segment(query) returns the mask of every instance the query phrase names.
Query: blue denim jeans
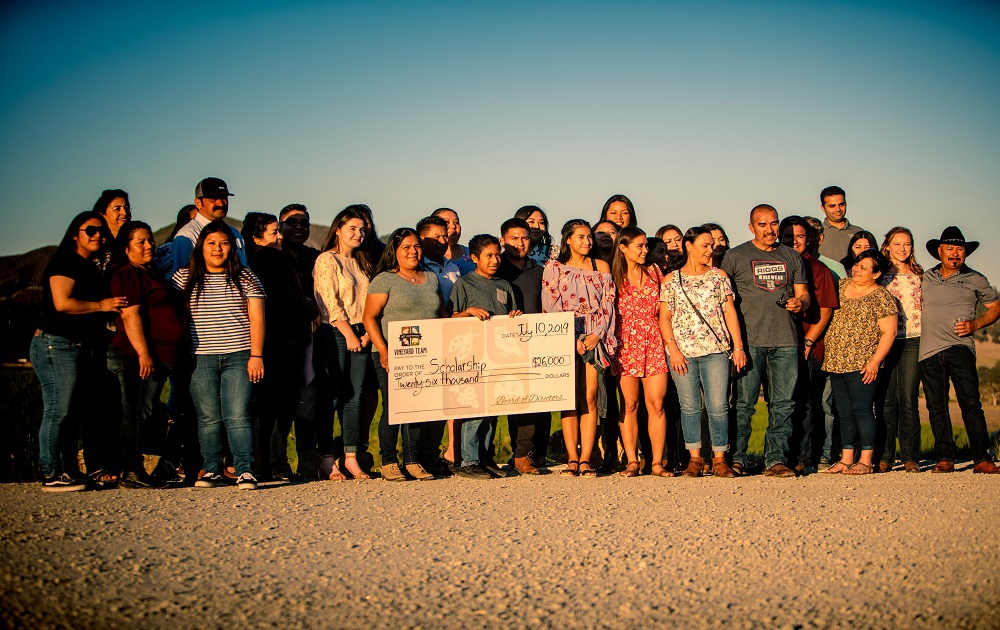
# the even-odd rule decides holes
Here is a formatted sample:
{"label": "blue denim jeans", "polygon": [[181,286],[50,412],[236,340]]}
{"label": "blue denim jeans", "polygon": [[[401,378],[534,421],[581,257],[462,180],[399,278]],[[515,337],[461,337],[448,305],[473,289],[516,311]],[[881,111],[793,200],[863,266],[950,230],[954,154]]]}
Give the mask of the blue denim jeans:
{"label": "blue denim jeans", "polygon": [[198,420],[198,434],[205,471],[220,474],[223,470],[223,445],[222,432],[225,430],[237,475],[251,471],[253,459],[253,429],[249,411],[252,389],[247,369],[250,354],[248,350],[231,353],[194,355],[190,391]]}
{"label": "blue denim jeans", "polygon": [[77,430],[73,423],[69,422],[78,372],[81,368],[83,350],[81,345],[58,336],[43,333],[33,337],[30,346],[29,357],[41,385],[43,412],[39,435],[39,456],[42,472],[45,477],[52,477],[64,472],[74,474],[80,470],[77,464]]}
{"label": "blue denim jeans", "polygon": [[792,431],[791,416],[793,409],[793,396],[798,378],[799,351],[797,347],[768,347],[748,346],[748,366],[737,378],[737,443],[733,461],[748,465],[747,451],[752,429],[752,420],[760,392],[762,377],[766,373],[768,388],[768,425],[765,435],[765,449],[764,453],[765,469],[777,463],[787,464],[786,453]]}
{"label": "blue denim jeans", "polygon": [[420,423],[414,423],[398,425],[389,425],[389,418],[388,374],[381,366],[379,354],[373,351],[371,355],[382,396],[382,410],[378,432],[382,465],[394,463],[398,464],[397,445],[400,433],[402,433],[403,453],[403,464],[414,464],[419,462],[419,453]]}
{"label": "blue denim jeans", "polygon": [[920,362],[921,378],[924,387],[925,399],[935,440],[935,449],[937,457],[942,460],[954,460],[955,448],[948,401],[949,393],[948,383],[950,379],[955,388],[956,397],[967,433],[973,462],[988,461],[990,440],[979,393],[979,379],[974,352],[963,346],[952,346]]}
{"label": "blue denim jeans", "polygon": [[671,368],[671,375],[676,388],[681,409],[681,425],[684,436],[685,446],[688,450],[700,449],[702,445],[701,414],[703,394],[709,421],[709,428],[713,451],[729,451],[728,391],[730,372],[730,362],[726,354],[720,352],[704,356],[687,358],[688,372],[682,376]]}
{"label": "blue denim jeans", "polygon": [[491,463],[491,447],[494,437],[494,429],[497,418],[492,417],[468,419],[461,421],[461,465],[473,465],[483,463]]}
{"label": "blue denim jeans", "polygon": [[139,359],[125,353],[113,346],[109,346],[107,356],[107,368],[117,379],[121,391],[122,417],[120,436],[122,455],[123,471],[143,471],[143,447],[156,446],[162,448],[166,432],[159,432],[155,425],[153,410],[155,402],[159,399],[172,366],[157,364],[149,378],[143,380],[139,375]]}
{"label": "blue denim jeans", "polygon": [[876,390],[876,382],[864,384],[862,374],[857,371],[841,374],[831,373],[830,377],[840,421],[842,449],[854,449],[860,438],[860,450],[873,450],[876,430],[874,414],[874,402]]}
{"label": "blue denim jeans", "polygon": [[828,462],[834,462],[833,449],[833,440],[835,433],[836,416],[832,385],[828,376],[830,375],[818,368],[818,372],[814,372],[814,379],[820,378],[817,374],[821,375],[821,381],[813,380],[817,388],[822,384],[821,402],[824,418],[824,426],[825,436],[821,456],[822,458],[826,458]]}
{"label": "blue denim jeans", "polygon": [[920,424],[918,404],[918,396],[920,379],[919,364],[919,337],[896,340],[885,361],[885,367],[877,389],[877,399],[886,431],[884,451],[880,460],[891,463],[896,461],[896,447],[897,435],[899,440],[899,456],[905,462],[918,462],[920,458]]}

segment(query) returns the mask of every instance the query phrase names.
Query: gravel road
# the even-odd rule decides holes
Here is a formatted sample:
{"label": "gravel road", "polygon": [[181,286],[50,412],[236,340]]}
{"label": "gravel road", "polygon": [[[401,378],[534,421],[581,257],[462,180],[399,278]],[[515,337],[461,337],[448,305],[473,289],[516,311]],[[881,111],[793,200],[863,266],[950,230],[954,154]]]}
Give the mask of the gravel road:
{"label": "gravel road", "polygon": [[43,494],[36,483],[0,485],[0,618],[7,627],[154,627],[477,628],[519,627],[606,628],[669,626],[757,628],[774,627],[996,628],[1000,624],[999,539],[1000,478],[971,474],[969,469],[950,475],[894,473],[859,477],[813,475],[802,479],[565,478],[554,475],[487,481],[452,479],[423,482],[316,482],[292,486],[265,483],[259,491],[174,489]]}

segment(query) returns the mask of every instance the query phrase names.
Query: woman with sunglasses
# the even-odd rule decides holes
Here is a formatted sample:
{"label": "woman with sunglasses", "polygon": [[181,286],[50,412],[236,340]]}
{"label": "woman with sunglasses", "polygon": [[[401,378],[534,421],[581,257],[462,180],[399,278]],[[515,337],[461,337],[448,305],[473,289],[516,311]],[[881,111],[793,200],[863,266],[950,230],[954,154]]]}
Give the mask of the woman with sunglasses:
{"label": "woman with sunglasses", "polygon": [[102,274],[92,260],[102,253],[107,230],[102,216],[91,211],[79,214],[71,222],[58,248],[43,273],[43,310],[40,325],[31,342],[30,359],[41,384],[43,404],[43,413],[39,436],[39,456],[43,476],[42,490],[52,492],[83,490],[87,488],[77,463],[77,432],[66,420],[72,415],[82,415],[87,423],[86,401],[80,400],[74,409],[73,391],[85,391],[90,379],[103,370],[96,353],[107,319],[106,313],[117,312],[128,305],[124,297],[105,297]]}
{"label": "woman with sunglasses", "polygon": [[231,229],[223,220],[217,219],[205,226],[196,242],[188,267],[179,269],[172,278],[172,285],[182,293],[190,314],[189,325],[193,370],[191,376],[190,392],[198,422],[198,436],[205,472],[194,484],[197,488],[215,488],[223,485],[223,430],[227,437],[237,475],[238,489],[257,490],[257,481],[251,472],[253,440],[249,408],[253,384],[264,378],[264,291],[257,277],[251,270],[240,265]]}

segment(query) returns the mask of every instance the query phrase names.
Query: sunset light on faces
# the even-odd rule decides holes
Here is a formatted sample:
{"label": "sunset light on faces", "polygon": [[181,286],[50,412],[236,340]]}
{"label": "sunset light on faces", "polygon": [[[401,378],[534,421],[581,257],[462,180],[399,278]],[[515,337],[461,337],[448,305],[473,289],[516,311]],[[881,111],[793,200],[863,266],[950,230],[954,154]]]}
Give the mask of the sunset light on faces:
{"label": "sunset light on faces", "polygon": [[141,228],[133,231],[126,249],[126,254],[130,262],[136,265],[141,266],[148,264],[152,261],[155,248],[155,242],[152,236],[148,230]]}
{"label": "sunset light on faces", "polygon": [[113,236],[117,236],[119,229],[127,222],[131,219],[131,208],[127,204],[124,198],[119,197],[114,199],[108,206],[105,212],[103,213]]}
{"label": "sunset light on faces", "polygon": [[574,256],[583,257],[587,256],[590,252],[593,246],[593,236],[590,229],[586,225],[582,225],[575,228],[567,243],[571,252]]}
{"label": "sunset light on faces", "polygon": [[93,236],[89,236],[86,231],[88,227],[94,227],[101,228],[102,225],[99,219],[90,219],[81,225],[77,235],[74,237],[77,245],[76,250],[79,255],[88,258],[100,250],[102,243],[102,238],[99,230]]}
{"label": "sunset light on faces", "polygon": [[863,238],[859,238],[854,244],[851,249],[855,258],[862,252],[873,248],[873,245],[869,243],[867,239]]}
{"label": "sunset light on faces", "polygon": [[417,270],[421,260],[422,250],[419,240],[415,235],[407,235],[401,242],[396,251],[396,258],[399,266],[399,270],[411,273]]}
{"label": "sunset light on faces", "polygon": [[692,243],[684,244],[689,258],[700,265],[709,266],[711,263],[712,255],[715,246],[713,237],[708,232],[697,236]]}
{"label": "sunset light on faces", "polygon": [[908,260],[913,251],[912,242],[909,236],[904,233],[898,233],[893,236],[888,245],[889,256],[894,264],[905,264]]}
{"label": "sunset light on faces", "polygon": [[965,247],[960,245],[952,245],[942,244],[938,246],[939,257],[943,266],[950,272],[955,272],[959,270],[965,262]]}
{"label": "sunset light on faces", "polygon": [[608,207],[606,215],[606,220],[613,222],[620,227],[629,225],[631,217],[627,204],[621,201],[613,201]]}
{"label": "sunset light on faces", "polygon": [[787,226],[781,236],[781,243],[792,248],[801,255],[806,252],[807,242],[807,236],[806,229],[802,226],[796,225]]}
{"label": "sunset light on faces", "polygon": [[364,220],[353,218],[348,220],[336,230],[337,245],[335,251],[344,256],[350,256],[355,249],[360,246],[364,239],[366,232]]}
{"label": "sunset light on faces", "polygon": [[536,211],[527,217],[526,221],[531,229],[530,234],[532,247],[542,240],[542,238],[547,231],[547,225],[543,213]]}
{"label": "sunset light on faces", "polygon": [[824,198],[822,209],[829,222],[834,225],[840,225],[844,220],[846,214],[847,206],[844,195],[831,195]]}
{"label": "sunset light on faces", "polygon": [[254,237],[255,244],[260,247],[269,247],[280,250],[283,237],[279,229],[279,223],[276,221],[268,224],[265,228],[262,237]]}
{"label": "sunset light on faces", "polygon": [[461,238],[462,230],[460,220],[456,212],[450,210],[440,212],[436,215],[444,220],[448,224],[447,233],[448,239],[451,244],[457,244]]}
{"label": "sunset light on faces", "polygon": [[872,286],[881,274],[880,272],[872,272],[875,266],[874,261],[870,258],[866,258],[857,262],[852,268],[852,274],[851,279],[854,284],[860,288],[864,288]]}
{"label": "sunset light on faces", "polygon": [[682,251],[682,246],[683,236],[680,232],[672,230],[667,230],[661,237],[668,251]]}
{"label": "sunset light on faces", "polygon": [[527,256],[531,246],[531,239],[528,231],[518,227],[512,227],[504,235],[502,239],[502,243],[504,247],[504,251],[508,257],[514,260],[522,260]]}
{"label": "sunset light on faces", "polygon": [[643,235],[639,235],[626,246],[620,243],[619,248],[623,253],[627,261],[633,264],[641,265],[645,263],[648,253],[647,237]]}
{"label": "sunset light on faces", "polygon": [[210,220],[221,219],[226,217],[228,213],[228,209],[229,201],[228,197],[218,199],[202,198],[196,198],[194,203],[197,208],[199,213],[204,217]]}
{"label": "sunset light on faces", "polygon": [[203,254],[207,271],[213,273],[224,272],[231,247],[230,236],[221,232],[216,232],[207,236],[203,245]]}
{"label": "sunset light on faces", "polygon": [[489,244],[482,249],[478,255],[472,255],[471,258],[476,265],[477,272],[486,277],[493,277],[496,273],[499,267],[501,260],[499,248],[495,245]]}
{"label": "sunset light on faces", "polygon": [[301,210],[293,210],[284,215],[284,219],[280,220],[280,227],[285,241],[292,245],[297,246],[303,244],[309,238],[310,232],[310,222],[309,215],[305,212]]}
{"label": "sunset light on faces", "polygon": [[711,233],[714,243],[714,247],[725,247],[729,245],[724,234],[721,230],[712,230]]}
{"label": "sunset light on faces", "polygon": [[777,241],[779,225],[780,225],[776,211],[764,209],[754,212],[749,228],[754,237],[754,241],[757,246],[761,248],[770,249],[774,247]]}

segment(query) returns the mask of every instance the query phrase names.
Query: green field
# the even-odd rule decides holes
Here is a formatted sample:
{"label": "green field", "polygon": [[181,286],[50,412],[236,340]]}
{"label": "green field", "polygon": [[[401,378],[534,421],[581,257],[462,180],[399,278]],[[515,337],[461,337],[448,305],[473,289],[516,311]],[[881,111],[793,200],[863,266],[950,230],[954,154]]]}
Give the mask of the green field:
{"label": "green field", "polygon": [[[0,454],[5,465],[0,468],[0,481],[25,480],[34,478],[38,451],[37,433],[42,411],[41,397],[37,379],[32,369],[21,367],[1,367],[0,372],[0,389],[5,395],[0,400]],[[763,454],[764,432],[767,425],[766,405],[760,401],[752,424],[753,430],[748,449],[752,457],[760,458]],[[506,416],[500,416],[495,439],[498,461],[505,462],[512,456],[509,431]],[[954,430],[956,444],[959,449],[959,458],[968,457],[968,438],[959,418],[952,418],[957,424]],[[923,459],[934,459],[933,440],[929,424],[922,424],[921,450]],[[380,465],[377,423],[373,423],[370,432],[369,450],[374,456],[376,465]],[[289,441],[288,453],[294,468],[296,456],[294,432]],[[554,433],[562,428],[558,413],[554,413],[550,432]],[[163,391],[163,401],[167,398],[169,386]],[[380,406],[374,417],[378,418],[381,411]],[[339,433],[339,424],[335,427]]]}

